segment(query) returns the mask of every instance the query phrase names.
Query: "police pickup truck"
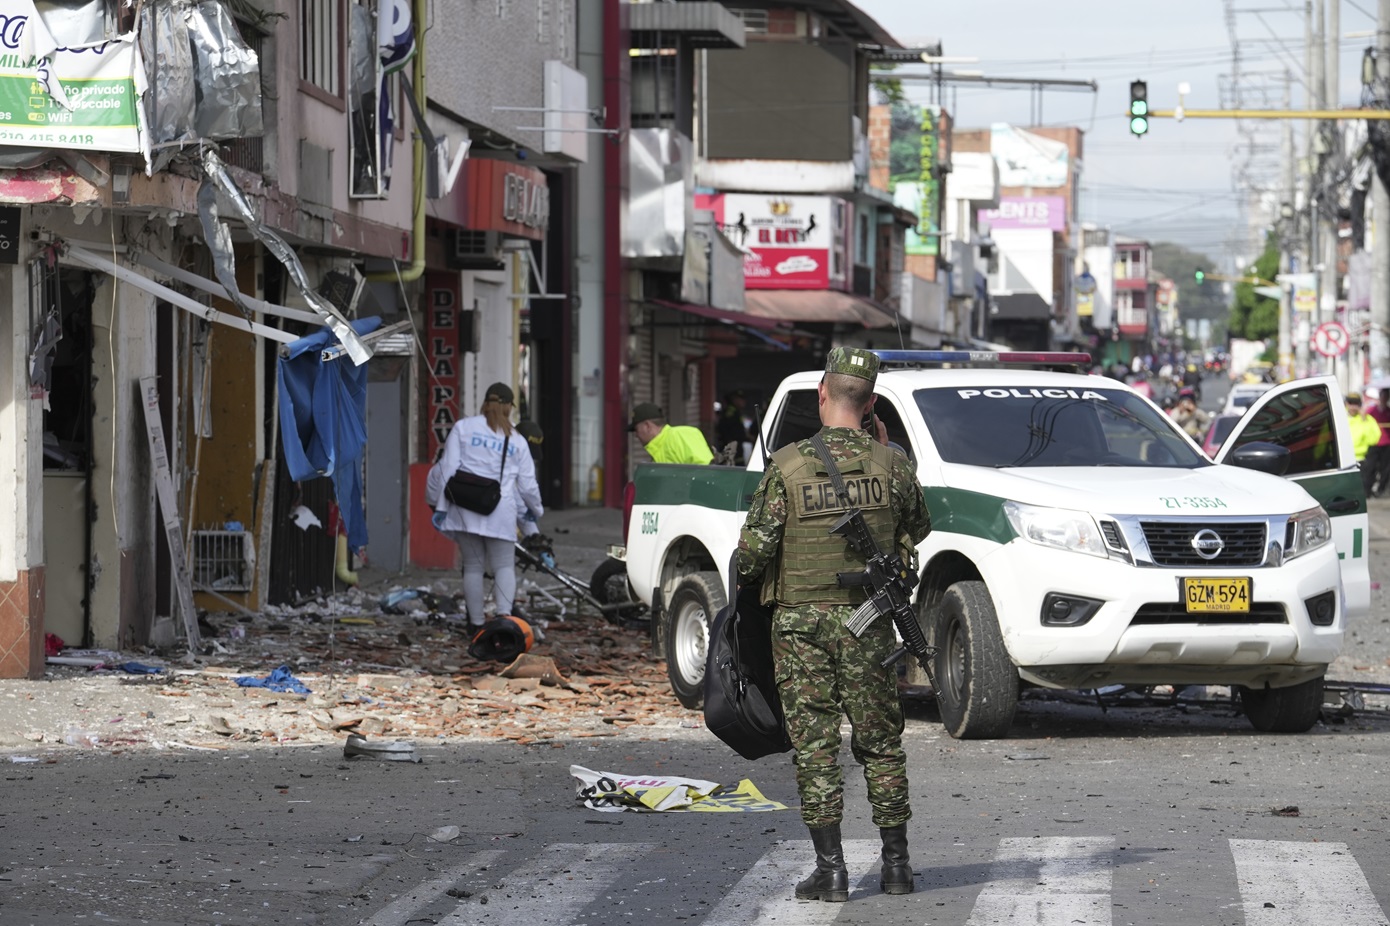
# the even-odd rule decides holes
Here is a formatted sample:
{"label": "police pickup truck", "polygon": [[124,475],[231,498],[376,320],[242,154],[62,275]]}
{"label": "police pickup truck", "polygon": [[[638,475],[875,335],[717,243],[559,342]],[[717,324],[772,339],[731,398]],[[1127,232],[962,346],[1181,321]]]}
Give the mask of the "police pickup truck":
{"label": "police pickup truck", "polygon": [[[1277,385],[1259,398],[1237,424],[1212,462],[1156,405],[1118,381],[1083,374],[1088,354],[881,351],[875,412],[915,466],[931,513],[932,531],[919,547],[918,619],[935,651],[931,674],[944,726],[956,738],[992,738],[1008,734],[1022,685],[1085,690],[1111,685],[1232,685],[1251,724],[1263,732],[1302,732],[1317,722],[1326,668],[1341,648],[1348,621],[1369,612],[1368,515],[1339,387],[1330,376]],[[818,430],[817,371],[790,375],[777,389],[748,467],[648,465],[637,468],[630,490],[624,557],[632,593],[651,608],[653,639],[679,701],[699,705],[710,622],[725,602],[731,555],[767,453]],[[909,681],[926,682],[914,664]]]}

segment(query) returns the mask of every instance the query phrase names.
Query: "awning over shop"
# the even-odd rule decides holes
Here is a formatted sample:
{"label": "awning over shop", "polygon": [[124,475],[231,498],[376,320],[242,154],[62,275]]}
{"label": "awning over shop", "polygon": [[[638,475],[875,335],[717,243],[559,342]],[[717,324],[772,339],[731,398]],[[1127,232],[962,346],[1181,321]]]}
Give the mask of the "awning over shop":
{"label": "awning over shop", "polygon": [[653,299],[651,303],[659,307],[680,311],[706,318],[716,320],[730,324],[766,330],[773,330],[781,327],[776,319],[755,316],[746,312],[735,312],[707,306]]}
{"label": "awning over shop", "polygon": [[650,300],[653,305],[719,321],[736,328],[778,350],[790,350],[790,345],[772,336],[767,332],[776,331],[790,333],[789,329],[774,320],[752,316],[745,312],[730,311],[707,306],[658,300]]}
{"label": "awning over shop", "polygon": [[831,290],[747,290],[745,298],[748,315],[769,319],[806,323],[857,323],[866,328],[897,327],[898,317],[891,310],[865,298]]}
{"label": "awning over shop", "polygon": [[1050,319],[1052,313],[1051,306],[1037,293],[1016,293],[1007,295],[997,295],[992,297],[994,308],[991,314],[991,319],[1002,320],[1038,321]]}

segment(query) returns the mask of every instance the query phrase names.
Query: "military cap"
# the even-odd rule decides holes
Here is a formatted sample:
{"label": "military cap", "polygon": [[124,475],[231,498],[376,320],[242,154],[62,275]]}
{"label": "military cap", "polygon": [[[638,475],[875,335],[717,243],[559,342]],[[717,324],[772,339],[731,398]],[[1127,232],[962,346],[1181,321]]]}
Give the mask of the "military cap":
{"label": "military cap", "polygon": [[878,356],[867,350],[847,347],[835,347],[828,352],[825,370],[828,373],[839,373],[865,379],[871,383],[875,381],[880,362]]}

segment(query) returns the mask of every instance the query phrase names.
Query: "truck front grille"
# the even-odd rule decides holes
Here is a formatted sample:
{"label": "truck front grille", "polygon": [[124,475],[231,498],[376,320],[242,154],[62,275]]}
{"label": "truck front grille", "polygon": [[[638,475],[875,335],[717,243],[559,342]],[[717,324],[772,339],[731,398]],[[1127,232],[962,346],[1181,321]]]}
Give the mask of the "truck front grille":
{"label": "truck front grille", "polygon": [[[1265,522],[1234,522],[1141,521],[1140,525],[1148,545],[1153,563],[1166,567],[1241,567],[1258,566],[1264,562],[1266,527]],[[1209,540],[1213,536],[1219,539],[1221,546],[1220,552],[1209,560],[1199,554],[1192,541],[1199,535]]]}
{"label": "truck front grille", "polygon": [[1148,603],[1140,607],[1131,621],[1131,625],[1204,624],[1226,624],[1289,623],[1284,605],[1274,602],[1254,602],[1249,612],[1240,613],[1234,612],[1188,613],[1181,602]]}

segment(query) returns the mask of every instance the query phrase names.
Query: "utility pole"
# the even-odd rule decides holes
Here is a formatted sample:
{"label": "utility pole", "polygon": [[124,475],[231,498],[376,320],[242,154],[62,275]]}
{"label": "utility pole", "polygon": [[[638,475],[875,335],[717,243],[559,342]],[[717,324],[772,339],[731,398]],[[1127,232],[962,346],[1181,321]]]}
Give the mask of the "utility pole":
{"label": "utility pole", "polygon": [[[1390,373],[1390,265],[1390,197],[1385,180],[1378,169],[1372,171],[1372,224],[1370,237],[1372,263],[1371,311],[1369,336],[1371,377],[1373,381]],[[1379,0],[1377,28],[1374,98],[1382,99],[1390,82],[1390,0]],[[1377,165],[1385,163],[1383,154],[1375,160]]]}
{"label": "utility pole", "polygon": [[[1293,120],[1284,120],[1281,125],[1282,140],[1282,192],[1279,205],[1280,253],[1279,273],[1284,274],[1290,273],[1294,229],[1293,224],[1293,205],[1296,199]],[[1292,332],[1292,316],[1293,310],[1292,287],[1286,283],[1281,283],[1278,334],[1278,373],[1281,378],[1293,376]],[[1292,106],[1291,93],[1292,75],[1285,70],[1283,104],[1286,109]],[[1387,4],[1390,0],[1381,0]]]}
{"label": "utility pole", "polygon": [[[1338,271],[1338,242],[1337,199],[1330,180],[1340,157],[1340,127],[1330,122],[1323,122],[1321,127],[1322,151],[1319,173],[1319,185],[1324,193],[1319,197],[1322,247],[1321,260],[1324,268],[1320,279],[1319,322],[1335,320],[1337,299],[1340,294],[1340,279]],[[1325,50],[1323,97],[1325,107],[1332,108],[1338,106],[1339,78],[1340,0],[1330,0],[1322,46]],[[1349,389],[1347,378],[1352,357],[1349,353],[1346,364],[1339,364],[1335,357],[1331,360],[1332,368],[1340,373],[1343,390]]]}

